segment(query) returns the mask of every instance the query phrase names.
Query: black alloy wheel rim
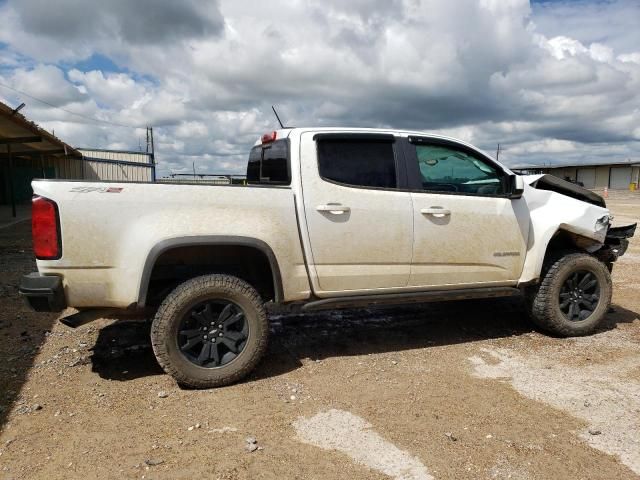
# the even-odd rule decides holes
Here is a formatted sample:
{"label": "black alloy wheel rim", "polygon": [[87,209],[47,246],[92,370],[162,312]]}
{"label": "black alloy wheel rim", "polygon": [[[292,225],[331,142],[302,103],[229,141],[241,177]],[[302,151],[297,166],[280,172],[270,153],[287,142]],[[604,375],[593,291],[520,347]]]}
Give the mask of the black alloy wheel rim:
{"label": "black alloy wheel rim", "polygon": [[564,316],[570,321],[581,321],[585,320],[591,316],[599,304],[600,296],[599,282],[594,273],[584,270],[580,270],[570,274],[562,285],[559,296],[559,307]]}
{"label": "black alloy wheel rim", "polygon": [[215,368],[224,367],[237,358],[245,348],[249,334],[249,327],[244,311],[235,303],[225,300],[208,300],[199,303],[189,309],[181,320],[178,330],[177,339],[178,347],[182,355],[190,362],[200,367],[209,368]]}

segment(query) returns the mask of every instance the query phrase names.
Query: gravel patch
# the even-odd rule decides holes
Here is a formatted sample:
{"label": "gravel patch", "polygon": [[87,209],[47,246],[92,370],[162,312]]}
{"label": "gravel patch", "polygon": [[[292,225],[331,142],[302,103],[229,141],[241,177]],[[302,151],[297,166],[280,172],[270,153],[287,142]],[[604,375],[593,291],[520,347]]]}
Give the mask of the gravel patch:
{"label": "gravel patch", "polygon": [[[640,475],[640,383],[630,378],[628,374],[638,367],[637,357],[627,355],[605,363],[581,366],[566,366],[557,358],[564,353],[557,347],[533,355],[527,355],[508,349],[482,349],[482,355],[469,357],[476,376],[482,378],[507,380],[521,394],[528,398],[545,403],[585,421],[589,426],[578,434],[594,448],[619,457],[621,462]],[[619,334],[614,331],[579,340],[579,343],[593,344],[599,336],[603,344],[618,343],[610,341],[610,337],[616,338]]]}

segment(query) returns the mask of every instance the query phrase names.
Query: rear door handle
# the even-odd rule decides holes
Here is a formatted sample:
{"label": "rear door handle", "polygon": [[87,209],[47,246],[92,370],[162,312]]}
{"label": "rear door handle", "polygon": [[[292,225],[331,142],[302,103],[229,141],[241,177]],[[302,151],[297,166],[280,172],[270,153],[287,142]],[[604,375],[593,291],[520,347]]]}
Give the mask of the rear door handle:
{"label": "rear door handle", "polygon": [[445,216],[449,216],[451,213],[451,211],[442,207],[438,206],[432,206],[434,207],[425,208],[421,209],[420,212],[425,215],[432,215],[432,216],[440,218]]}
{"label": "rear door handle", "polygon": [[331,204],[319,205],[315,209],[320,212],[327,212],[336,215],[341,215],[350,211],[350,207],[339,204],[333,204],[329,203]]}

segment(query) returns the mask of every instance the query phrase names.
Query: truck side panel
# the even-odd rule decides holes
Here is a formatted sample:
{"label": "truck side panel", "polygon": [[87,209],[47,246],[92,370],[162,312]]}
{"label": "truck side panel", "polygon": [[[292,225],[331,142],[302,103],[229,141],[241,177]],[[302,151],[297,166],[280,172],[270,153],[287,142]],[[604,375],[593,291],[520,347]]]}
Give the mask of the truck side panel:
{"label": "truck side panel", "polygon": [[243,237],[263,242],[270,247],[279,265],[285,302],[309,298],[310,289],[295,220],[294,196],[290,188],[163,184],[36,181],[32,184],[35,194],[50,198],[59,205],[63,256],[58,260],[37,262],[41,274],[54,274],[62,276],[65,287],[68,305],[76,307],[111,307],[124,308],[138,302],[145,264],[150,253],[156,246],[171,239],[210,236]]}

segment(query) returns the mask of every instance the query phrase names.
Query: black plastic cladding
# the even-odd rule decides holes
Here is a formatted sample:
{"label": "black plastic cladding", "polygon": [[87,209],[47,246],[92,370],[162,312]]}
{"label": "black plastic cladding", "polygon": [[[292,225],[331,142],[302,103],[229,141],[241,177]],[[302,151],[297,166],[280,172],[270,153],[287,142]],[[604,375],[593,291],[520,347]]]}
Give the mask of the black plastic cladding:
{"label": "black plastic cladding", "polygon": [[194,236],[190,237],[181,237],[169,239],[160,242],[153,247],[150,252],[145,263],[139,288],[138,301],[138,307],[142,308],[145,306],[151,274],[155,263],[162,253],[174,248],[189,246],[245,246],[255,248],[265,254],[269,262],[272,272],[272,279],[274,284],[275,302],[282,302],[284,298],[281,275],[277,260],[271,248],[264,242],[260,240],[248,237],[234,236]]}

